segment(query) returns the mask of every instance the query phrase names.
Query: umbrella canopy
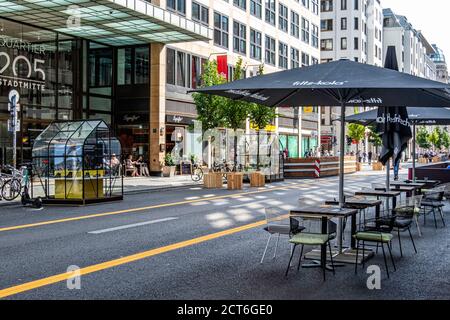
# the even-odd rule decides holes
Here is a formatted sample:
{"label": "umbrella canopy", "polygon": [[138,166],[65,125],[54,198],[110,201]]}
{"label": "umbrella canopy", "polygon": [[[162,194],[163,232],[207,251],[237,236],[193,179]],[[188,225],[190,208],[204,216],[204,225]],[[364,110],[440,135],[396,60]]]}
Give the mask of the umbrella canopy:
{"label": "umbrella canopy", "polygon": [[[408,118],[409,124],[422,125],[450,125],[450,109],[444,108],[433,108],[407,107]],[[378,109],[373,109],[366,112],[360,113],[345,117],[345,121],[349,123],[355,123],[367,126],[381,122],[385,120],[378,117],[377,112],[378,114]]]}
{"label": "umbrella canopy", "polygon": [[[236,100],[252,102],[272,107],[285,106],[334,106],[339,105],[341,109],[341,118],[345,120],[345,106],[401,106],[412,105],[424,107],[433,107],[439,106],[450,107],[450,85],[417,77],[396,71],[347,60],[339,60],[337,61],[273,73],[240,80],[220,85],[207,87],[190,91],[223,96]],[[345,202],[344,189],[345,122],[341,121],[340,129],[339,196],[340,207],[343,207]]]}
{"label": "umbrella canopy", "polygon": [[404,106],[409,105],[427,107],[439,106],[450,107],[450,85],[417,77],[396,71],[346,60],[339,60],[332,62],[278,72],[240,80],[220,85],[197,89],[192,91],[223,96],[233,99],[253,102],[268,106],[332,106],[344,104],[348,106]]}

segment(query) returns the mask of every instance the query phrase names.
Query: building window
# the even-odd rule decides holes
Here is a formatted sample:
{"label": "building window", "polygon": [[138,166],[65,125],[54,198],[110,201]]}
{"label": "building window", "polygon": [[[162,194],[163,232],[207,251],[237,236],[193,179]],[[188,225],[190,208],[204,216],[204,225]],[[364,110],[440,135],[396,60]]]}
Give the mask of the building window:
{"label": "building window", "polygon": [[176,83],[177,85],[182,87],[186,87],[187,81],[186,83],[188,69],[186,65],[186,54],[183,52],[178,51],[176,55],[177,59],[176,68]]}
{"label": "building window", "polygon": [[341,30],[347,30],[347,18],[341,18]]}
{"label": "building window", "polygon": [[310,1],[312,2],[312,11],[315,15],[319,15],[319,6],[318,1],[320,0],[314,0]]}
{"label": "building window", "polygon": [[360,38],[356,37],[354,39],[354,50],[359,50],[359,39]]}
{"label": "building window", "polygon": [[309,21],[302,17],[302,38],[301,36],[302,41],[308,44],[310,43],[310,26]]}
{"label": "building window", "polygon": [[233,50],[236,52],[241,53],[245,55],[246,53],[246,26],[234,20],[233,25]]}
{"label": "building window", "polygon": [[347,10],[347,0],[341,0],[341,10]]}
{"label": "building window", "polygon": [[261,32],[259,32],[253,29],[250,29],[250,57],[253,59],[257,60],[261,60],[262,58],[262,37]]}
{"label": "building window", "polygon": [[214,12],[214,44],[225,48],[229,47],[228,41],[229,43],[229,21],[228,17],[220,14],[216,12]]}
{"label": "building window", "polygon": [[146,45],[145,47],[136,47],[134,57],[135,55],[134,64],[135,62],[134,83],[139,84],[144,84],[149,83],[149,49]]}
{"label": "building window", "polygon": [[183,15],[187,14],[186,13],[186,0],[167,0],[166,4],[168,9],[171,10],[175,11]]}
{"label": "building window", "polygon": [[333,0],[322,0],[321,3],[321,11],[324,12],[329,12],[333,11]]}
{"label": "building window", "polygon": [[354,0],[354,10],[359,10],[359,0]]}
{"label": "building window", "polygon": [[192,56],[192,65],[191,84],[191,88],[195,89],[198,88],[201,84],[201,76],[203,72],[204,68],[203,67],[207,60],[203,58],[201,58],[197,56]]}
{"label": "building window", "polygon": [[192,19],[196,21],[198,21],[204,24],[209,25],[209,9],[206,7],[195,2],[192,2]]}
{"label": "building window", "polygon": [[347,50],[347,39],[346,37],[342,37],[341,40],[341,50]]}
{"label": "building window", "polygon": [[273,25],[275,25],[275,19],[276,1],[274,0],[266,0],[265,3],[265,21],[270,24]]}
{"label": "building window", "polygon": [[279,68],[286,69],[288,69],[288,45],[281,42],[279,42]]}
{"label": "building window", "polygon": [[250,3],[250,14],[256,17],[261,19],[262,15],[262,0],[251,0]]}
{"label": "building window", "polygon": [[303,6],[308,9],[309,9],[310,1],[308,0],[303,0],[301,1]]}
{"label": "building window", "polygon": [[122,48],[117,51],[117,85],[132,85],[132,75],[133,71],[132,63],[133,59],[132,54],[132,48]]}
{"label": "building window", "polygon": [[233,0],[233,4],[238,7],[244,10],[246,10],[246,0]]}
{"label": "building window", "polygon": [[326,51],[332,51],[333,49],[333,39],[321,39],[321,50]]}
{"label": "building window", "polygon": [[309,66],[310,64],[310,56],[307,54],[302,52],[302,67]]}
{"label": "building window", "polygon": [[322,20],[321,21],[321,31],[332,31],[333,29],[333,20],[331,19],[324,19]]}
{"label": "building window", "polygon": [[291,35],[297,38],[299,38],[300,37],[299,32],[299,22],[300,24],[299,18],[299,14],[293,11],[291,11]]}
{"label": "building window", "polygon": [[318,48],[319,46],[319,29],[317,25],[312,24],[312,29],[311,44],[314,48]]}
{"label": "building window", "polygon": [[355,17],[354,20],[354,30],[359,30],[359,18]]}
{"label": "building window", "polygon": [[272,38],[268,36],[265,36],[265,61],[266,63],[271,65],[275,65],[275,50],[276,52],[275,44],[275,40]]}
{"label": "building window", "polygon": [[167,84],[175,85],[175,50],[168,48],[166,54],[166,80]]}
{"label": "building window", "polygon": [[313,57],[311,59],[311,64],[314,65],[319,64],[319,60],[317,58]]}
{"label": "building window", "polygon": [[279,29],[285,32],[288,32],[288,8],[280,3],[279,6]]}
{"label": "building window", "polygon": [[290,52],[291,56],[291,69],[300,67],[300,63],[299,50],[292,47]]}

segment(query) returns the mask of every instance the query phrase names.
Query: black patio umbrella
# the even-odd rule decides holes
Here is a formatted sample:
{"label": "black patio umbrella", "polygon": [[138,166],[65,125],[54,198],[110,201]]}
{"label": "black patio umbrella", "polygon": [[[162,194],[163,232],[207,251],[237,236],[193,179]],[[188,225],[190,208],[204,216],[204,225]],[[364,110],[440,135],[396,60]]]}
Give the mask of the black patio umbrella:
{"label": "black patio umbrella", "polygon": [[[332,62],[288,70],[230,82],[225,84],[198,89],[190,91],[223,96],[233,99],[257,103],[271,107],[286,106],[341,106],[341,118],[345,120],[345,106],[398,106],[413,105],[423,107],[450,107],[450,85],[428,80],[392,70],[346,60],[339,60]],[[345,122],[341,121],[340,148],[339,199],[342,207],[344,204],[344,163],[345,141]]]}
{"label": "black patio umbrella", "polygon": [[[381,136],[383,143],[383,147],[380,156],[379,161],[384,165],[388,164],[386,174],[386,187],[388,191],[390,188],[390,165],[389,160],[392,158],[394,166],[398,165],[401,160],[401,156],[406,149],[409,141],[412,137],[412,133],[409,121],[407,121],[408,115],[406,106],[388,107],[382,106],[378,108],[378,118],[385,120],[377,122],[376,131]],[[388,46],[385,63],[385,68],[398,71],[398,64],[395,46]]]}
{"label": "black patio umbrella", "polygon": [[[450,109],[444,108],[429,108],[407,107],[408,119],[409,123],[412,125],[413,137],[413,165],[412,172],[413,179],[415,182],[416,154],[416,125],[450,125]],[[378,110],[374,109],[369,111],[353,115],[346,118],[345,121],[349,123],[355,123],[367,126],[375,124],[384,121],[384,117],[378,117]]]}

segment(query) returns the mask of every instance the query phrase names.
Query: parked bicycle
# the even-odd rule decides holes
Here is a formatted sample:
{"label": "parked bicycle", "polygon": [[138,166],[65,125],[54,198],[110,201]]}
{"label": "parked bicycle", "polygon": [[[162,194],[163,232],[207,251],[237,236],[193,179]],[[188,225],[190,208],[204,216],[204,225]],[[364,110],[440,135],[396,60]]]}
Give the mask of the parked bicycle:
{"label": "parked bicycle", "polygon": [[1,188],[1,196],[4,200],[8,201],[12,201],[16,199],[20,195],[22,188],[23,171],[24,171],[26,167],[22,167],[20,171],[15,168],[11,166],[5,166],[5,169],[10,171],[12,173],[9,175],[3,175],[8,177],[3,181]]}
{"label": "parked bicycle", "polygon": [[195,182],[201,181],[203,179],[203,175],[204,175],[203,171],[200,165],[196,163],[192,165],[194,166],[193,167],[191,175],[191,179]]}

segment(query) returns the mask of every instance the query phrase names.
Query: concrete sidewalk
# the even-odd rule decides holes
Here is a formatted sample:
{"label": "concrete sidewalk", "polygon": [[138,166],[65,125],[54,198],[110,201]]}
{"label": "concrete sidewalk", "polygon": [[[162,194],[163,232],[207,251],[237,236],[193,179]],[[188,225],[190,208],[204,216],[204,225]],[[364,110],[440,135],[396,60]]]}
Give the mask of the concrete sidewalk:
{"label": "concrete sidewalk", "polygon": [[[154,192],[178,189],[182,189],[194,187],[198,187],[203,185],[203,181],[195,182],[192,180],[190,175],[185,175],[181,176],[177,176],[168,178],[164,177],[124,177],[124,195],[144,193],[147,192]],[[14,201],[9,202],[4,200],[0,200],[0,207],[11,205],[17,205],[20,201],[20,197]],[[40,193],[37,189],[40,187],[35,187],[35,193],[38,194]]]}

